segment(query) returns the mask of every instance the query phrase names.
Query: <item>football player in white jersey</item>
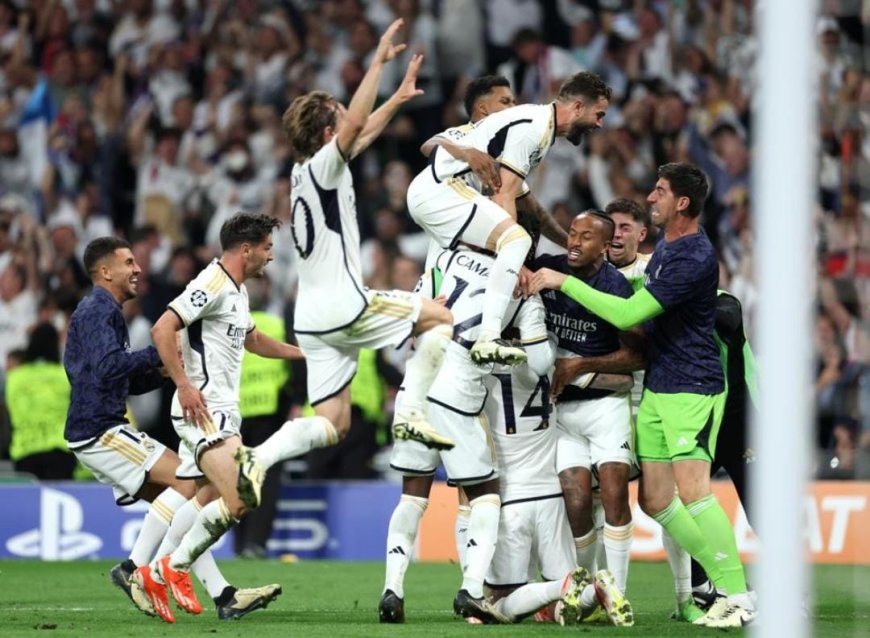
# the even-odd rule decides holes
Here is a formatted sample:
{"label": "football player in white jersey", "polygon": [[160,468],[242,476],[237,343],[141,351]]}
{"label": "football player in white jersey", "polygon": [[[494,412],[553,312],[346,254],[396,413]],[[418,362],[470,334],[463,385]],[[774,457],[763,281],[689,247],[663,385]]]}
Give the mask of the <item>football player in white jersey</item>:
{"label": "football player in white jersey", "polygon": [[[403,474],[403,494],[391,518],[388,531],[385,588],[378,608],[381,622],[404,623],[403,580],[414,546],[419,521],[427,506],[433,475],[440,462],[444,464],[451,484],[463,487],[469,499],[470,510],[463,581],[454,601],[454,612],[465,617],[474,617],[486,622],[508,622],[484,597],[483,584],[495,548],[500,508],[497,470],[483,409],[487,392],[484,380],[489,370],[472,363],[469,352],[480,328],[486,286],[495,261],[493,256],[462,246],[454,251],[446,251],[439,257],[436,272],[443,274],[443,285],[431,292],[446,296],[446,305],[453,310],[455,338],[449,345],[443,366],[431,388],[428,396],[430,417],[434,425],[455,440],[456,448],[439,454],[414,441],[396,441],[390,465]],[[551,367],[552,353],[546,337],[543,308],[538,297],[524,301],[512,299],[504,323],[512,322],[519,330],[522,341],[528,348],[528,366],[539,375],[546,375]]]}
{"label": "football player in white jersey", "polygon": [[[497,611],[514,623],[561,599],[564,618],[579,616],[582,592],[594,582],[587,569],[577,567],[560,482],[555,470],[557,434],[550,426],[551,409],[549,376],[535,372],[524,365],[515,367],[496,366],[486,380],[488,394],[485,410],[490,426],[498,464],[501,511],[496,549],[486,579],[490,600]],[[550,343],[550,362],[555,359],[555,350]],[[539,573],[543,582],[527,582],[531,578],[537,578]]]}
{"label": "football player in white jersey", "polygon": [[[202,609],[190,582],[189,569],[199,556],[212,545],[249,509],[257,504],[239,480],[238,453],[242,448],[239,433],[239,388],[242,356],[245,349],[265,357],[289,359],[303,358],[297,347],[273,339],[259,332],[252,323],[244,281],[263,275],[264,268],[272,258],[272,230],[281,223],[272,217],[239,213],[225,222],[221,229],[222,256],[207,266],[170,305],[152,329],[153,340],[168,374],[176,385],[171,412],[173,424],[183,444],[180,450],[182,464],[177,471],[182,476],[202,475],[208,484],[201,491],[213,490],[219,498],[207,502],[171,554],[157,557],[151,564],[140,567],[134,573],[132,582],[149,600],[155,612],[167,622],[174,622],[166,591],[168,585],[178,605],[190,613],[200,613]],[[296,420],[297,427],[324,429],[317,417]],[[181,359],[178,354],[177,333],[181,333]]]}
{"label": "football player in white jersey", "polygon": [[[502,76],[486,75],[474,79],[467,85],[464,97],[464,106],[471,120],[468,124],[450,128],[431,138],[421,146],[421,153],[428,158],[436,147],[440,147],[454,158],[467,163],[471,172],[463,177],[467,182],[482,193],[493,193],[498,191],[501,185],[498,161],[485,152],[463,144],[462,138],[474,129],[474,125],[488,115],[499,112],[516,105],[516,101],[507,78]],[[555,243],[564,247],[567,240],[567,234],[533,196],[524,181],[517,202],[517,212],[537,219],[543,235]],[[427,259],[426,271],[434,264],[429,262],[443,250],[433,238],[430,242],[429,259]]]}
{"label": "football player in white jersey", "polygon": [[416,176],[409,188],[407,198],[410,215],[443,248],[455,247],[460,241],[497,253],[496,260],[487,290],[480,334],[470,353],[476,363],[496,362],[513,364],[522,362],[526,356],[521,349],[499,339],[501,325],[532,238],[516,223],[516,200],[522,193],[522,185],[527,175],[544,157],[557,136],[563,136],[578,145],[585,131],[600,127],[609,102],[610,90],[596,74],[582,72],[574,75],[563,84],[554,102],[546,105],[521,105],[495,113],[483,119],[463,137],[463,145],[485,152],[499,161],[499,187],[490,200],[467,176],[472,171],[468,163],[436,148],[430,159],[430,165]]}
{"label": "football player in white jersey", "polygon": [[359,349],[398,346],[410,336],[418,336],[416,353],[406,363],[406,400],[404,409],[393,425],[394,438],[412,438],[434,447],[449,448],[453,443],[428,426],[425,395],[440,366],[452,333],[452,318],[448,309],[411,292],[370,290],[364,287],[360,263],[359,231],[352,178],[348,163],[374,141],[400,106],[422,92],[414,87],[422,56],[413,56],[400,87],[383,106],[371,114],[383,67],[406,47],[391,42],[403,22],[397,19],[384,33],[369,69],[346,110],[326,92],[316,91],[295,99],[283,116],[283,126],[298,158],[292,172],[292,225],[294,242],[298,255],[299,288],[295,307],[294,330],[306,357],[308,398],[316,414],[327,424],[328,437],[321,432],[297,432],[298,453],[338,442],[350,428],[350,384],[355,374]]}

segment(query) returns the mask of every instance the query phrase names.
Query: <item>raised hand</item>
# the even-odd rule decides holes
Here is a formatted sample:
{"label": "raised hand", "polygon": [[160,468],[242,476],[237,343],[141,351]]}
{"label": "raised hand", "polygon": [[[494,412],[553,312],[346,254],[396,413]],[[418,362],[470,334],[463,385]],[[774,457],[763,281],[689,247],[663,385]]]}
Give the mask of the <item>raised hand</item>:
{"label": "raised hand", "polygon": [[408,46],[405,44],[393,44],[392,41],[398,31],[403,26],[404,22],[401,18],[394,21],[387,29],[380,39],[375,55],[375,60],[384,63],[388,62],[392,60]]}
{"label": "raised hand", "polygon": [[412,56],[403,79],[393,96],[401,103],[406,102],[416,97],[424,94],[424,90],[416,88],[417,75],[423,60],[422,54],[416,54]]}

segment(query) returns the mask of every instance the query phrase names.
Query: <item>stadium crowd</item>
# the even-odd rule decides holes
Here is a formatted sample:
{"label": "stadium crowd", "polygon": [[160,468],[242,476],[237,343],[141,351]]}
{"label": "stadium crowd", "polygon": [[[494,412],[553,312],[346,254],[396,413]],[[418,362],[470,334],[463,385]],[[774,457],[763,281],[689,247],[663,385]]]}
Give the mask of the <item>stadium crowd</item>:
{"label": "stadium crowd", "polygon": [[[425,160],[418,148],[433,134],[468,120],[461,100],[468,81],[484,72],[507,76],[520,103],[549,101],[563,79],[580,70],[596,71],[615,92],[602,131],[589,136],[581,152],[559,139],[530,182],[540,202],[566,227],[575,214],[622,197],[643,203],[662,163],[691,160],[706,172],[713,186],[701,222],[720,253],[722,285],[742,300],[750,339],[759,298],[753,275],[752,217],[772,213],[790,224],[788,212],[753,209],[751,101],[758,44],[752,32],[753,3],[748,0],[479,0],[122,0],[0,0],[0,359],[6,391],[6,424],[0,452],[20,469],[40,475],[42,465],[26,463],[27,457],[47,453],[63,456],[63,419],[42,431],[20,429],[35,404],[65,413],[63,380],[56,375],[69,316],[91,283],[81,264],[85,244],[102,235],[127,237],[142,271],[138,299],[124,306],[134,350],[150,342],[150,326],[200,269],[219,252],[218,229],[237,210],[265,213],[289,221],[291,150],[281,127],[281,114],[294,97],[321,88],[345,103],[358,85],[385,27],[396,17],[404,18],[402,39],[410,44],[381,85],[382,99],[396,90],[411,54],[424,53],[417,86],[426,93],[408,104],[370,149],[353,164],[366,279],[373,288],[412,289],[420,273],[428,241],[407,215],[406,190]],[[860,1],[826,1],[817,24],[820,127],[806,138],[818,142],[818,196],[815,215],[817,279],[806,287],[818,300],[815,326],[818,477],[870,477],[870,135],[870,86]],[[370,426],[311,463],[320,477],[372,475],[371,458],[385,438],[390,392],[367,392],[357,416]],[[291,318],[296,282],[291,224],[276,231],[275,258],[263,282],[250,283],[252,308]],[[171,439],[167,390],[130,401],[137,424],[160,439]],[[369,365],[366,381],[397,387],[405,355],[386,354]],[[294,370],[282,406],[298,412],[304,403],[304,366]],[[644,250],[653,250],[653,228]],[[350,469],[339,458],[351,455]]]}

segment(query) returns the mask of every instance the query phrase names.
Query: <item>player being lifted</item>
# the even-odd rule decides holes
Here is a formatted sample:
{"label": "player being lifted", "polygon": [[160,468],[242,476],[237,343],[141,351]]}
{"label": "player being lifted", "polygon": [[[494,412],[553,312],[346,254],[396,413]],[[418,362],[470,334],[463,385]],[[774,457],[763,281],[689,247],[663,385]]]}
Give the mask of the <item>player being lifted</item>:
{"label": "player being lifted", "polygon": [[[447,129],[425,142],[421,148],[422,154],[428,158],[439,147],[454,158],[468,164],[471,173],[464,176],[465,180],[481,193],[493,193],[498,191],[501,185],[499,161],[485,152],[466,145],[463,139],[483,118],[517,105],[508,79],[502,76],[487,75],[474,78],[465,89],[464,105],[470,119],[468,124]],[[541,230],[541,234],[553,242],[564,247],[567,240],[567,234],[536,199],[524,180],[516,202],[517,213],[536,220]],[[427,263],[427,270],[433,265],[430,261],[444,249],[432,238]]]}
{"label": "player being lifted", "polygon": [[526,359],[523,350],[499,339],[503,318],[512,296],[522,264],[531,245],[531,238],[516,222],[516,198],[522,194],[522,184],[529,172],[543,159],[558,135],[577,145],[581,142],[584,132],[601,126],[610,98],[610,88],[594,73],[581,72],[571,77],[562,85],[554,102],[544,105],[520,105],[487,116],[462,138],[462,145],[487,153],[499,162],[499,187],[490,200],[484,193],[483,186],[473,178],[469,164],[438,148],[430,158],[430,166],[417,175],[409,187],[407,201],[411,216],[443,248],[455,247],[460,241],[497,253],[492,275],[486,289],[480,333],[471,350],[472,361],[479,362],[519,363]]}

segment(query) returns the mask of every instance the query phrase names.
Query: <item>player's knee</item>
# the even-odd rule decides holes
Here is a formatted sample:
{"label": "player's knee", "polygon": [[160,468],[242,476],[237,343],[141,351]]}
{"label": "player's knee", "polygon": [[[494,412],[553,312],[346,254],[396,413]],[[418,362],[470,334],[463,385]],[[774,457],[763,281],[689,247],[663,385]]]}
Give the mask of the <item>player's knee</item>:
{"label": "player's knee", "polygon": [[496,242],[496,252],[501,252],[508,247],[521,251],[524,255],[531,248],[532,240],[530,236],[523,228],[518,225],[514,224],[501,233]]}
{"label": "player's knee", "polygon": [[188,499],[192,498],[196,493],[196,485],[193,480],[185,479],[176,479],[175,483],[171,487],[181,495]]}

